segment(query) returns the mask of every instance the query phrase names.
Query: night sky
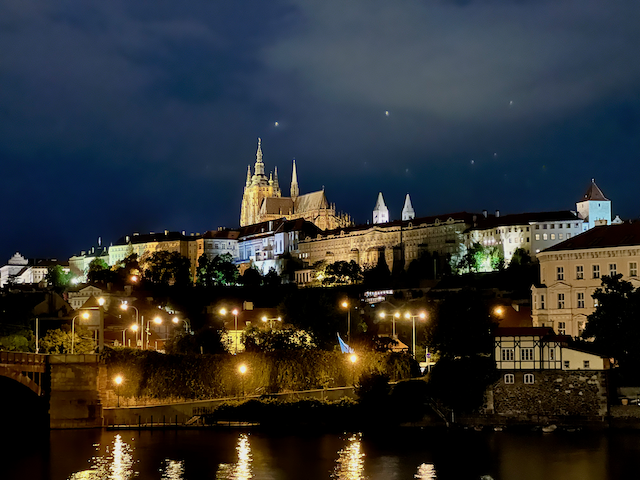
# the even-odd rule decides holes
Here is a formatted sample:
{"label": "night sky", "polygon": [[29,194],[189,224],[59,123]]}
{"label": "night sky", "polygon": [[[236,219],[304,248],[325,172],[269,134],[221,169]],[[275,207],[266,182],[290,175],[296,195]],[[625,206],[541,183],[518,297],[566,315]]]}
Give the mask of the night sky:
{"label": "night sky", "polygon": [[248,164],[254,164],[257,138],[261,136],[267,172],[277,166],[284,195],[288,195],[292,158],[296,159],[301,194],[325,188],[329,201],[361,223],[369,221],[379,191],[383,192],[392,219],[399,218],[405,194],[410,193],[417,216],[498,209],[503,213],[573,209],[593,178],[613,203],[613,213],[626,219],[639,217],[640,141],[640,3],[636,0],[396,0],[142,1],[64,1],[5,0],[0,3],[0,151],[3,207],[0,214],[0,265],[17,251],[28,257],[68,257],[94,244],[100,235],[106,244],[133,232],[176,230],[195,232],[238,226],[242,193]]}

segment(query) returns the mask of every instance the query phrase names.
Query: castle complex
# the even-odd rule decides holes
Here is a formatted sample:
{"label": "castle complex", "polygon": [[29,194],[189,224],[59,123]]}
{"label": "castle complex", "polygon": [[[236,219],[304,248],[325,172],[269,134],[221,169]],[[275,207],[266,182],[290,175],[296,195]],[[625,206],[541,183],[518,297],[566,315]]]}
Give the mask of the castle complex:
{"label": "castle complex", "polygon": [[248,167],[241,208],[240,225],[242,227],[272,220],[284,218],[288,220],[303,219],[313,223],[322,230],[329,230],[350,225],[352,220],[346,215],[336,215],[335,205],[329,203],[323,190],[300,195],[295,160],[293,162],[292,177],[290,191],[290,197],[283,197],[279,184],[277,168],[266,177],[261,142],[259,138],[253,176],[251,172],[251,166]]}

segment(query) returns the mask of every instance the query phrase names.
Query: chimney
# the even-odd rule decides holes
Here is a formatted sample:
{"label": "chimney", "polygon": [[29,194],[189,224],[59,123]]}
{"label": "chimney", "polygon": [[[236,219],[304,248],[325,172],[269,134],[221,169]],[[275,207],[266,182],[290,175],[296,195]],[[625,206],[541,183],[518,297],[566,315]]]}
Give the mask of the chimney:
{"label": "chimney", "polygon": [[487,218],[488,214],[488,211],[486,210],[482,210],[482,213],[485,218]]}
{"label": "chimney", "polygon": [[500,215],[500,214],[499,210],[496,210],[495,212],[495,216],[497,219]]}

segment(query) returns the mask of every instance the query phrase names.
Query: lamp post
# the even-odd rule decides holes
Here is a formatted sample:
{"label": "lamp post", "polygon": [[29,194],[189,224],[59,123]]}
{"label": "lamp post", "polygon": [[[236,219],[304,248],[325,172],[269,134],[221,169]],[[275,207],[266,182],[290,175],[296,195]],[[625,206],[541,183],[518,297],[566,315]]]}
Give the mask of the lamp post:
{"label": "lamp post", "polygon": [[71,354],[74,354],[75,333],[74,325],[75,323],[75,319],[79,317],[81,317],[85,320],[89,318],[89,313],[87,312],[82,312],[84,313],[75,316],[72,320],[72,337]]}
{"label": "lamp post", "polygon": [[158,317],[156,317],[152,320],[148,320],[147,322],[146,331],[146,347],[147,351],[149,349],[150,325],[151,321],[157,325],[163,324],[162,323],[162,318]]}
{"label": "lamp post", "polygon": [[[235,347],[234,348],[234,355],[238,353],[238,316],[239,312],[237,308],[236,308],[231,311],[234,317],[234,343]],[[224,307],[220,311],[221,316],[222,315],[226,315],[227,311]]]}
{"label": "lamp post", "polygon": [[266,323],[267,322],[269,322],[270,329],[273,330],[273,322],[276,321],[280,322],[282,321],[281,317],[269,318],[268,318],[265,316],[263,316],[261,320]]}
{"label": "lamp post", "polygon": [[240,373],[242,389],[242,397],[244,398],[245,395],[244,390],[244,376],[247,371],[247,369],[246,365],[242,364],[241,364],[238,369],[239,373]]}
{"label": "lamp post", "polygon": [[120,388],[119,388],[123,381],[123,376],[119,375],[114,378],[114,382],[116,385],[117,403],[117,407],[120,407]]}
{"label": "lamp post", "polygon": [[[125,311],[127,311],[129,307],[133,308],[135,310],[136,316],[136,325],[140,324],[139,319],[139,311],[136,307],[125,302],[121,303],[120,308]],[[138,345],[138,328],[132,330],[136,331],[136,346],[140,346],[142,345]]]}
{"label": "lamp post", "polygon": [[412,314],[408,312],[404,314],[406,319],[411,319],[413,324],[412,333],[412,355],[415,360],[416,356],[416,326],[415,319],[418,318],[425,319],[426,317],[426,313],[424,312],[419,313],[421,314],[415,315],[410,315]]}
{"label": "lamp post", "polygon": [[355,365],[357,361],[358,358],[356,354],[351,354],[349,357],[349,361],[351,362],[352,366],[352,384],[355,388]]}
{"label": "lamp post", "polygon": [[350,306],[349,302],[346,300],[342,302],[341,306],[346,309],[348,314],[347,317],[347,344],[350,344],[351,327],[350,326],[351,322],[350,319]]}
{"label": "lamp post", "polygon": [[[396,314],[391,314],[392,322],[392,338],[396,340],[396,318],[400,317],[398,312],[394,313]],[[388,315],[384,312],[380,312],[379,317],[384,318]]]}

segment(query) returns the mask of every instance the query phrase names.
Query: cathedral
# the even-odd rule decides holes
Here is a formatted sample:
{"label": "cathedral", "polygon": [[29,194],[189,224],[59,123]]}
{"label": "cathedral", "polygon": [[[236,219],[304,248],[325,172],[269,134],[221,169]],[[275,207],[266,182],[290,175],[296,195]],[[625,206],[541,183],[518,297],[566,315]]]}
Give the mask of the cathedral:
{"label": "cathedral", "polygon": [[266,177],[261,144],[261,139],[258,139],[258,144],[253,174],[249,165],[248,167],[241,208],[240,227],[282,218],[289,220],[302,218],[313,223],[322,230],[331,230],[351,225],[351,221],[348,215],[336,214],[335,205],[329,203],[323,190],[300,195],[299,190],[295,160],[293,162],[292,178],[289,197],[283,197],[278,178],[277,168]]}

